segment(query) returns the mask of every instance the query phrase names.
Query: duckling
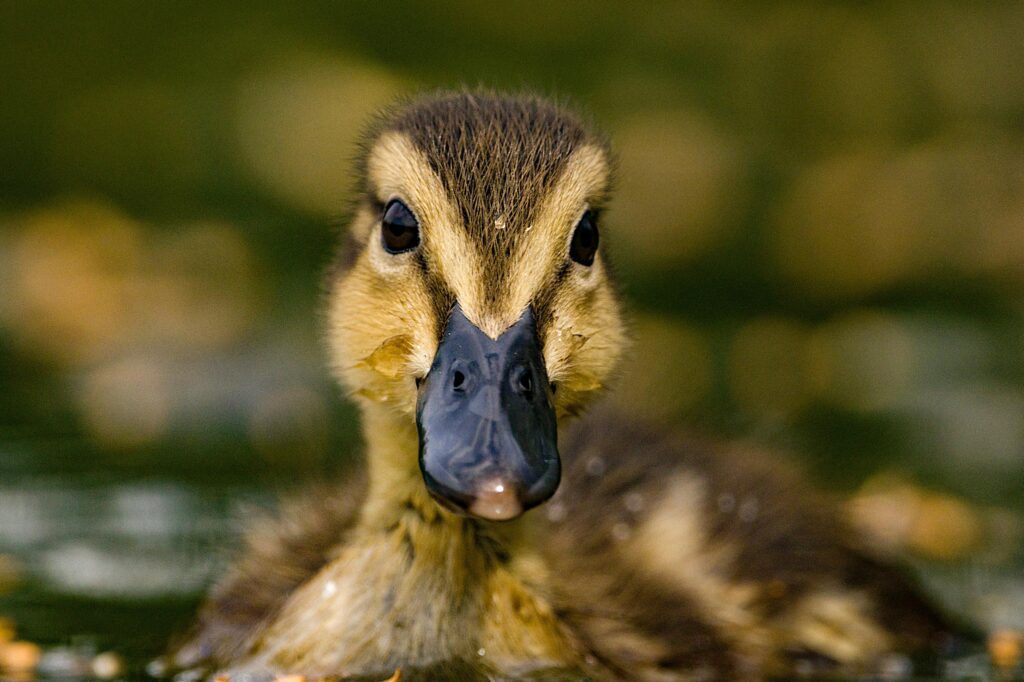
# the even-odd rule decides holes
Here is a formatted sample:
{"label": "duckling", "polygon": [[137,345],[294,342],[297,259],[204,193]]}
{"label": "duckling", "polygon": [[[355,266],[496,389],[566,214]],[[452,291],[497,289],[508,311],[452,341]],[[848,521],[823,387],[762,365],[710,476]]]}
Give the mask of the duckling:
{"label": "duckling", "polygon": [[541,98],[469,91],[431,94],[396,107],[371,126],[358,169],[358,201],[329,285],[326,334],[333,371],[360,406],[366,449],[364,472],[285,503],[276,516],[253,523],[243,553],[206,599],[193,630],[166,658],[172,669],[265,680],[283,674],[350,679],[384,679],[401,669],[404,679],[756,679],[810,671],[825,674],[867,674],[889,652],[936,652],[958,634],[900,572],[869,552],[845,523],[837,507],[769,454],[656,426],[593,404],[609,383],[628,341],[621,302],[600,237],[600,218],[609,198],[613,162],[607,141],[574,114]]}

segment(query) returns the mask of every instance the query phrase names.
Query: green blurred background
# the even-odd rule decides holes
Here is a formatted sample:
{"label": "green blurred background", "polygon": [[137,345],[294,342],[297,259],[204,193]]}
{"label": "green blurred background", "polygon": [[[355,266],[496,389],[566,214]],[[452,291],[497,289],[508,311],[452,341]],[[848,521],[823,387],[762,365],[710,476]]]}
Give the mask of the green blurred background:
{"label": "green blurred background", "polygon": [[1020,2],[524,2],[258,2],[230,6],[205,2],[3,2],[0,9],[0,612],[16,621],[23,636],[45,643],[94,642],[138,656],[154,652],[188,613],[233,541],[240,509],[344,467],[360,447],[354,414],[325,372],[318,314],[322,279],[345,210],[355,141],[368,115],[395,96],[430,87],[480,84],[557,94],[583,105],[611,135],[621,159],[619,191],[603,226],[635,314],[636,351],[617,399],[636,410],[794,452],[822,485],[852,496],[854,516],[887,547],[908,556],[952,608],[991,627],[1024,627],[1021,544],[1024,479],[1024,7]]}

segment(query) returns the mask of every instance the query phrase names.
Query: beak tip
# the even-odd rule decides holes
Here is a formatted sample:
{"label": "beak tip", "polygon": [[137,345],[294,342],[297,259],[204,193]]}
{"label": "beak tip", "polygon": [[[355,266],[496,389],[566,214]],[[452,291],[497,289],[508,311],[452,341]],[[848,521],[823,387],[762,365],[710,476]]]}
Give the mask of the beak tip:
{"label": "beak tip", "polygon": [[471,515],[484,519],[494,521],[501,521],[514,519],[525,511],[515,486],[500,480],[489,481],[482,486],[468,510]]}

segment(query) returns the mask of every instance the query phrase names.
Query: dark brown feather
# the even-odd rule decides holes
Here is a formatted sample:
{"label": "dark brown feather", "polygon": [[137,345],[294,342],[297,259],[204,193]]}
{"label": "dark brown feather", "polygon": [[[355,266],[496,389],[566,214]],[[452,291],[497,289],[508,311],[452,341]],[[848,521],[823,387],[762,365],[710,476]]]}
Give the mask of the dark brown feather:
{"label": "dark brown feather", "polygon": [[[365,156],[382,133],[396,131],[407,135],[422,152],[458,207],[467,234],[478,243],[481,253],[489,254],[484,263],[494,265],[481,275],[491,289],[499,292],[505,272],[501,265],[511,252],[513,243],[529,225],[542,199],[546,197],[572,152],[586,144],[599,146],[612,156],[605,138],[573,112],[536,95],[507,96],[484,90],[469,90],[457,92],[432,93],[395,106],[371,127],[364,145],[364,157],[360,162],[361,182],[371,203],[381,201],[365,174]],[[594,208],[599,208],[606,196],[594,196]],[[350,243],[343,253],[352,251]]]}
{"label": "dark brown feather", "polygon": [[[681,592],[622,553],[622,535],[641,526],[664,498],[679,473],[696,476],[706,483],[705,501],[699,515],[709,542],[737,548],[729,571],[715,577],[731,583],[763,585],[767,588],[752,606],[765,622],[781,615],[802,596],[830,586],[871,595],[869,614],[890,633],[900,650],[937,656],[962,635],[899,569],[868,554],[841,517],[836,502],[810,488],[778,454],[690,435],[600,408],[567,431],[561,445],[565,467],[562,487],[549,504],[546,548],[564,615],[578,633],[586,633],[589,619],[613,620],[657,656],[650,661],[635,660],[636,652],[607,652],[616,637],[588,638],[588,646],[615,670],[635,671],[646,666],[676,670],[706,670],[719,677],[780,671],[730,649],[731,633],[716,630],[694,599],[700,595]],[[815,651],[778,651],[783,669]],[[744,504],[757,504],[741,513]]]}
{"label": "dark brown feather", "polygon": [[[491,243],[495,253],[501,253],[504,240],[527,226],[535,210],[573,151],[583,143],[602,144],[575,115],[543,99],[532,96],[510,97],[479,91],[425,97],[400,110],[382,129],[406,133],[421,150],[460,209],[466,229],[479,240]],[[504,218],[505,230],[495,230],[493,224],[498,217]]]}

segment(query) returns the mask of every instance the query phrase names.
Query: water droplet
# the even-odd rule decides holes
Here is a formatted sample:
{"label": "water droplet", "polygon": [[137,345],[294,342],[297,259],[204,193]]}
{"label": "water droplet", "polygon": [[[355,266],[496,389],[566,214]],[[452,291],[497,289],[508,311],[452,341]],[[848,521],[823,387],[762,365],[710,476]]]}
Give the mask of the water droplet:
{"label": "water droplet", "polygon": [[196,682],[203,679],[204,675],[203,670],[196,668],[178,672],[173,678],[174,682]]}
{"label": "water droplet", "polygon": [[564,505],[558,502],[554,502],[548,505],[546,513],[547,519],[551,522],[557,523],[563,521],[567,515],[567,511]]}
{"label": "water droplet", "polygon": [[736,502],[735,497],[729,493],[723,493],[718,496],[717,504],[721,513],[730,513],[734,510]]}
{"label": "water droplet", "polygon": [[595,477],[599,477],[603,475],[605,471],[605,461],[600,457],[595,455],[588,459],[585,466],[586,473],[590,476]]}
{"label": "water droplet", "polygon": [[892,653],[882,656],[878,664],[878,670],[880,677],[886,680],[898,680],[909,679],[913,674],[913,664],[910,658],[904,655],[895,653]]}
{"label": "water droplet", "polygon": [[757,498],[753,496],[747,496],[742,502],[739,507],[738,512],[739,518],[744,522],[752,522],[757,518],[759,511],[759,504]]}
{"label": "water droplet", "polygon": [[628,511],[635,513],[640,512],[644,506],[644,499],[642,494],[638,492],[631,492],[625,496],[625,505]]}
{"label": "water droplet", "polygon": [[613,525],[611,532],[614,539],[621,542],[627,540],[631,535],[632,531],[629,525],[623,522],[620,522]]}
{"label": "water droplet", "polygon": [[330,580],[325,583],[323,590],[323,597],[328,598],[336,594],[337,590],[337,584],[334,580]]}
{"label": "water droplet", "polygon": [[162,659],[157,659],[148,663],[145,668],[145,672],[151,677],[162,678],[167,676],[168,670],[167,662]]}

